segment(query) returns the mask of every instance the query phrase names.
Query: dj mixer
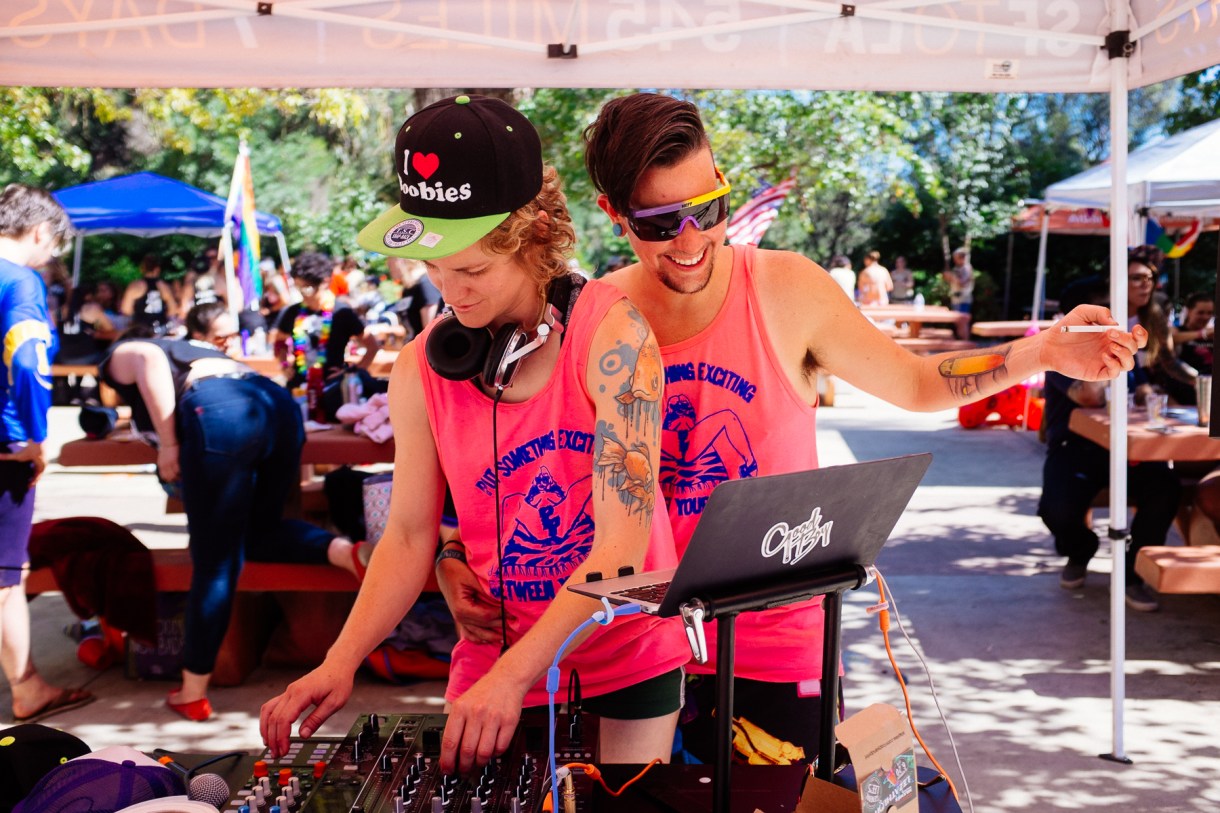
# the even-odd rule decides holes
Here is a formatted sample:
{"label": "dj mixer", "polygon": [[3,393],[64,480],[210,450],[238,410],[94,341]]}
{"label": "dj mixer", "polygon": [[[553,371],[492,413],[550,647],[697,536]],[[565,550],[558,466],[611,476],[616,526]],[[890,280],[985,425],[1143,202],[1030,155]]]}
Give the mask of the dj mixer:
{"label": "dj mixer", "polygon": [[[473,776],[441,775],[439,761],[445,714],[361,714],[346,737],[293,738],[288,753],[276,760],[266,753],[255,763],[247,781],[232,794],[224,813],[533,813],[540,810],[548,773],[548,738],[546,715],[524,715],[508,750]],[[575,727],[567,715],[559,715],[556,728],[557,764],[596,762],[597,719],[585,714]],[[576,771],[566,810],[580,813],[589,810],[590,779]]]}

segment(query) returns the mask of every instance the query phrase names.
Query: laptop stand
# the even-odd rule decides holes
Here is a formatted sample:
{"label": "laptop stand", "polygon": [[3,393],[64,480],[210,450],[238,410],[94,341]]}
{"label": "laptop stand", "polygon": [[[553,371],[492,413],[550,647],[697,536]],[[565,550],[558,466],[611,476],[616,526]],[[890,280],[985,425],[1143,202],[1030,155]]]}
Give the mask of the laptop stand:
{"label": "laptop stand", "polygon": [[767,609],[822,595],[824,616],[822,696],[818,759],[815,776],[828,782],[832,780],[834,763],[835,727],[839,684],[838,665],[840,657],[842,591],[856,589],[868,582],[865,567],[855,564],[815,574],[806,574],[802,579],[777,582],[690,599],[682,606],[682,616],[693,650],[702,649],[701,658],[706,661],[706,648],[702,625],[704,621],[718,620],[716,673],[718,690],[716,732],[716,757],[713,776],[713,813],[730,813],[730,792],[734,690],[735,620],[740,613]]}

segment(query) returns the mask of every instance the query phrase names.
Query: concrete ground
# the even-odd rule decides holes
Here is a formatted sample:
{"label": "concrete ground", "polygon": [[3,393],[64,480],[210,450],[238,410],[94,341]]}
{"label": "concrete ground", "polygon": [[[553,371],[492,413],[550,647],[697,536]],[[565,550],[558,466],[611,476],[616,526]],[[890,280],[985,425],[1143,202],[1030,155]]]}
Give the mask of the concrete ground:
{"label": "concrete ground", "polygon": [[[914,650],[895,625],[891,635],[896,656],[910,688],[913,713],[926,742],[980,812],[1105,809],[1123,811],[1214,811],[1220,804],[1220,598],[1216,596],[1164,596],[1158,614],[1127,613],[1124,725],[1115,729],[1110,679],[1109,556],[1105,550],[1094,560],[1085,588],[1069,592],[1058,587],[1059,560],[1036,513],[1043,449],[1033,434],[1000,429],[961,430],[953,413],[908,414],[841,385],[835,407],[819,411],[819,444],[823,466],[928,450],[935,462],[879,560]],[[171,683],[126,680],[118,667],[98,674],[79,663],[63,628],[75,620],[60,596],[50,594],[32,603],[36,660],[48,678],[65,685],[86,685],[100,697],[93,705],[48,719],[96,748],[112,745],[213,752],[259,749],[257,709],[301,671],[260,667],[241,687],[214,689],[211,696],[218,713],[206,724],[191,723],[174,716],[162,704]],[[124,524],[151,547],[186,546],[184,518],[164,515],[160,490],[150,473],[67,470],[52,466],[38,490],[37,518],[99,514]],[[902,698],[873,616],[865,612],[877,595],[872,586],[846,597],[844,683],[848,713],[880,701],[902,708]],[[361,673],[351,702],[321,733],[342,735],[359,712],[439,711],[442,683],[391,686]],[[54,442],[78,436],[75,408],[56,408],[53,415]],[[919,658],[925,660],[957,748],[959,768]],[[1133,764],[1103,760],[1097,755],[1117,751]],[[7,690],[0,687],[0,709],[8,709]]]}

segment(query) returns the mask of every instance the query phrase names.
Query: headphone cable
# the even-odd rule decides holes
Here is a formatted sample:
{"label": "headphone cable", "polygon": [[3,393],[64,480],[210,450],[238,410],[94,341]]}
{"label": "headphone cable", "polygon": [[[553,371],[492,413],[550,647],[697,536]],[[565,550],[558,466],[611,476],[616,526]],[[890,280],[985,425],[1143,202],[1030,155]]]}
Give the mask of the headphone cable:
{"label": "headphone cable", "polygon": [[498,472],[498,427],[497,423],[498,405],[505,389],[501,387],[497,387],[493,400],[492,427],[493,462],[492,466],[495,496],[495,508],[497,539],[497,577],[499,581],[499,596],[502,639],[501,655],[509,648],[506,619],[506,586],[503,574],[503,543],[502,510],[500,495],[500,480]]}

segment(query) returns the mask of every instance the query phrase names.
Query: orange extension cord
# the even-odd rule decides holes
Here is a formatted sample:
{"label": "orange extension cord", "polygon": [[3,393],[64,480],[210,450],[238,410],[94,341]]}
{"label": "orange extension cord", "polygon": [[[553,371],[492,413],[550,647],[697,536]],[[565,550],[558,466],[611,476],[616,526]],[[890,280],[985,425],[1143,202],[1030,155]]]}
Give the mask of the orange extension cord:
{"label": "orange extension cord", "polygon": [[[570,770],[579,768],[590,778],[600,783],[607,793],[614,797],[620,796],[627,788],[647,774],[649,770],[657,764],[661,764],[662,760],[658,758],[651,761],[635,776],[626,782],[616,791],[611,789],[606,783],[597,766],[589,763],[567,763],[563,766]],[[542,811],[551,811],[551,796],[549,792],[544,797]]]}
{"label": "orange extension cord", "polygon": [[885,647],[890,663],[893,668],[903,695],[908,722],[912,732],[934,767],[945,779],[955,799],[959,799],[957,790],[952,780],[923,740],[916,727],[907,686],[894,655],[889,637],[890,619],[886,594],[886,585],[884,577],[878,569],[873,568],[878,580],[879,602],[876,609]]}

